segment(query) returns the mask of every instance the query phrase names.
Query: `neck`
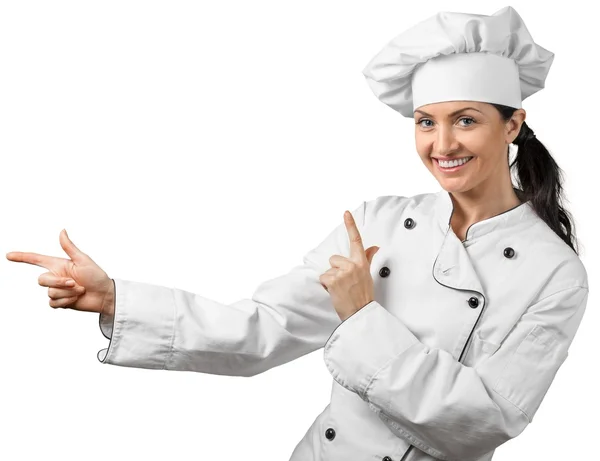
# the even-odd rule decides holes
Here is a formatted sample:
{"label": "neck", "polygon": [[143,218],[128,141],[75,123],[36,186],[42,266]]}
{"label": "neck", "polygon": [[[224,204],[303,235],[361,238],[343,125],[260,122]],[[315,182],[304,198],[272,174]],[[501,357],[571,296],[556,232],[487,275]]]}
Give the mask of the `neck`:
{"label": "neck", "polygon": [[500,214],[521,204],[522,203],[516,194],[511,183],[505,184],[500,187],[487,187],[483,185],[465,192],[451,192],[450,194],[454,208],[451,219],[451,225],[457,235],[463,238],[466,231],[472,224]]}

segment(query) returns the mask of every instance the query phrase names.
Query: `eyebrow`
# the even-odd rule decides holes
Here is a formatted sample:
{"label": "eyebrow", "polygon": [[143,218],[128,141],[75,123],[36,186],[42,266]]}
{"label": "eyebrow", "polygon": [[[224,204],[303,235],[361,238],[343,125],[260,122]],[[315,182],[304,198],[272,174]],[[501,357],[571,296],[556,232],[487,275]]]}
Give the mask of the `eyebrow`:
{"label": "eyebrow", "polygon": [[[470,109],[477,111],[483,114],[481,111],[473,107],[464,107],[466,108],[462,108],[449,114],[448,117],[451,117],[459,113],[467,110]],[[418,109],[414,111],[417,112],[419,112],[427,116],[433,117],[432,115],[425,112],[421,110]]]}

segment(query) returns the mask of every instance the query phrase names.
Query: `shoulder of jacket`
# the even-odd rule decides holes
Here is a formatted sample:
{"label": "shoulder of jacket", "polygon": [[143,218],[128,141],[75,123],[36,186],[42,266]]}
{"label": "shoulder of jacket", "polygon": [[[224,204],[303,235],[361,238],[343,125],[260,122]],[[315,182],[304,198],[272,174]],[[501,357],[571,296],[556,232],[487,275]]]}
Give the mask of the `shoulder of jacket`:
{"label": "shoulder of jacket", "polygon": [[587,270],[582,260],[565,241],[556,234],[541,218],[537,218],[536,222],[519,232],[520,236],[527,240],[527,263],[539,269],[532,268],[532,270],[543,270],[547,272],[547,279],[542,295],[557,292],[565,289],[578,287],[589,289]]}
{"label": "shoulder of jacket", "polygon": [[436,193],[428,192],[430,193],[422,193],[410,196],[394,195],[386,195],[378,196],[372,199],[365,201],[364,206],[365,217],[366,221],[375,218],[382,212],[386,213],[391,211],[400,212],[406,209],[412,211],[419,209],[426,213],[433,206],[436,197]]}

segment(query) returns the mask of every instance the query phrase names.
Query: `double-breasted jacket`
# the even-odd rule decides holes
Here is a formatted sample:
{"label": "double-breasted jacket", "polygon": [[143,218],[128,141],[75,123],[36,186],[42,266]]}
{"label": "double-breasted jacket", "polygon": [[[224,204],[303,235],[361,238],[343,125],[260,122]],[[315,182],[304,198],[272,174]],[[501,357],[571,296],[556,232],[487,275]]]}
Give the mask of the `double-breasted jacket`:
{"label": "double-breasted jacket", "polygon": [[111,343],[97,354],[102,363],[131,367],[200,372],[222,375],[253,376],[322,348],[324,362],[332,377],[331,399],[292,451],[290,461],[427,461],[438,459],[456,461],[488,461],[498,446],[517,436],[531,423],[569,349],[584,314],[589,290],[586,269],[577,255],[537,214],[529,201],[470,226],[463,242],[449,225],[454,206],[447,190],[410,196],[382,196],[363,202],[352,211],[365,247],[380,246],[371,263],[375,299],[342,322],[318,277],[330,268],[329,259],[334,254],[349,256],[349,239],[343,222],[330,232],[323,241],[304,255],[303,262],[281,276],[262,282],[250,297],[228,305],[185,290],[114,278],[116,299],[114,316],[100,315],[100,328]]}

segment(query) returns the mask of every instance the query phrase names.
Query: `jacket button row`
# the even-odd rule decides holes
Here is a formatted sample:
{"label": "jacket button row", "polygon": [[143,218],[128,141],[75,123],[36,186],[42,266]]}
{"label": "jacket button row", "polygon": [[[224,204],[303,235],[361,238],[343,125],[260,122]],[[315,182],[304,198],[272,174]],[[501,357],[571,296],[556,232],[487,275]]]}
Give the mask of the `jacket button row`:
{"label": "jacket button row", "polygon": [[382,458],[382,461],[392,461],[392,459],[388,456],[386,456]]}
{"label": "jacket button row", "polygon": [[379,270],[379,274],[381,277],[385,277],[389,276],[390,272],[390,270],[388,267],[384,266]]}
{"label": "jacket button row", "polygon": [[468,301],[469,305],[471,308],[475,308],[477,307],[479,303],[477,298],[475,297],[470,297]]}
{"label": "jacket button row", "polygon": [[504,256],[508,258],[512,258],[513,257],[515,253],[513,248],[509,247],[508,247],[504,249]]}
{"label": "jacket button row", "polygon": [[405,218],[404,224],[405,228],[410,229],[414,228],[415,224],[415,221],[411,218],[407,218],[406,220]]}
{"label": "jacket button row", "polygon": [[328,428],[325,433],[325,435],[328,440],[332,440],[334,439],[336,434],[334,429],[332,428]]}

